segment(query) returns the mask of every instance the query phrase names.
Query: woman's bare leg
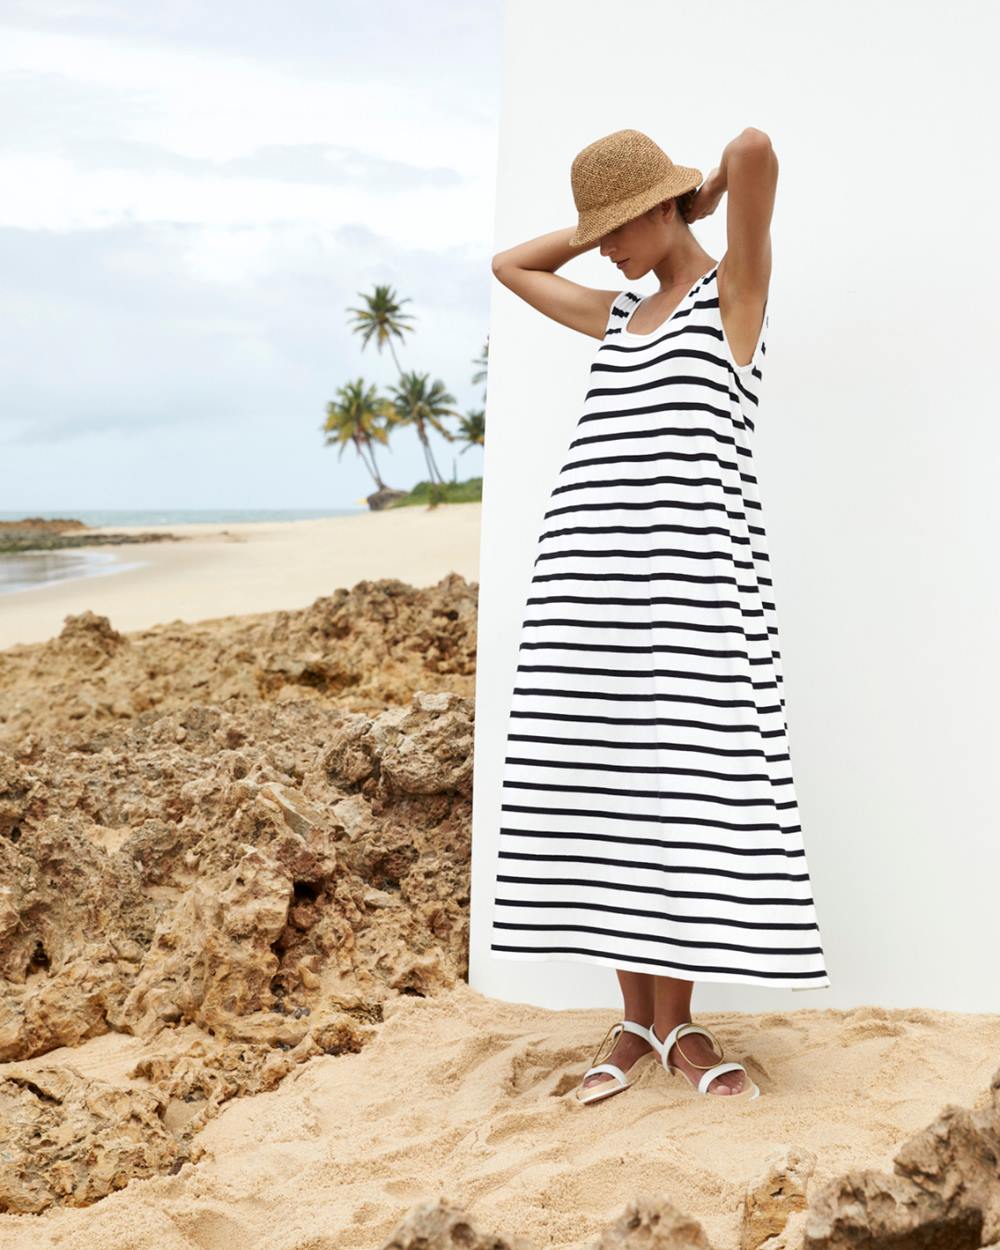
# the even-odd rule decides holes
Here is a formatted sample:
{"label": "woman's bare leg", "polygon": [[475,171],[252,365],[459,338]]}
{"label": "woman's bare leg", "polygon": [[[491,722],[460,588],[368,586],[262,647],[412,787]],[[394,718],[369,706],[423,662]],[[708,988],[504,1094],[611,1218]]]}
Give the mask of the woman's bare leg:
{"label": "woman's bare leg", "polygon": [[[655,1007],[655,983],[659,978],[649,974],[616,969],[624,1004],[622,1019],[630,1020],[648,1027],[653,1024]],[[644,1053],[651,1049],[648,1043],[637,1035],[624,1030],[619,1036],[613,1049],[600,1062],[613,1062],[625,1071]],[[585,1089],[604,1081],[613,1081],[613,1077],[607,1073],[595,1073],[582,1083]]]}
{"label": "woman's bare leg", "polygon": [[[694,982],[672,977],[656,976],[654,1024],[656,1036],[662,1041],[678,1023],[691,1021],[691,999]],[[671,1049],[668,1059],[673,1066],[681,1068],[697,1083],[706,1069],[694,1067],[684,1055],[698,1063],[708,1065],[718,1061],[718,1054],[710,1039],[701,1034],[684,1035]],[[741,1092],[747,1078],[741,1071],[731,1071],[715,1077],[709,1085],[708,1093],[723,1096]]]}
{"label": "woman's bare leg", "polygon": [[[658,1038],[663,1040],[674,1027],[683,1021],[691,1021],[691,999],[695,982],[676,978],[616,969],[624,1004],[622,1018],[647,1026],[653,1025]],[[682,1069],[697,1083],[705,1069],[694,1067],[687,1059],[707,1065],[718,1061],[717,1052],[708,1038],[700,1034],[688,1034],[680,1039],[683,1055],[675,1042],[668,1057],[671,1064]],[[609,1054],[601,1062],[613,1062],[625,1072],[650,1046],[636,1034],[622,1031]],[[708,1087],[709,1093],[724,1096],[741,1092],[747,1079],[742,1071],[730,1071],[714,1078]],[[595,1073],[582,1082],[583,1088],[614,1079],[609,1073]]]}

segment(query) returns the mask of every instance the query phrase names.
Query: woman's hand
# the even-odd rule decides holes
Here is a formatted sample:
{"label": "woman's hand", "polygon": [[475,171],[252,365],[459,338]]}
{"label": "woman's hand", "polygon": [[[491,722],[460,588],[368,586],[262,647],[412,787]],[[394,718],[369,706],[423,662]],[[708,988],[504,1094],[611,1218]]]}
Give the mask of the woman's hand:
{"label": "woman's hand", "polygon": [[705,179],[698,189],[692,201],[687,218],[688,222],[709,216],[714,212],[726,190],[726,186],[719,167],[715,167]]}

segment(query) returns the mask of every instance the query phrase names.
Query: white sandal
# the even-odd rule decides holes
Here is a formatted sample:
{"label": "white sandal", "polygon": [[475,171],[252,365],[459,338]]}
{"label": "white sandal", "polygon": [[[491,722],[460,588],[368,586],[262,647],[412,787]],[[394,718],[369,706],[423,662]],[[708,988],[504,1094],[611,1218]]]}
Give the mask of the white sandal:
{"label": "white sandal", "polygon": [[[752,1080],[743,1064],[734,1061],[720,1062],[724,1056],[724,1049],[720,1041],[709,1029],[691,1022],[683,1022],[672,1029],[664,1041],[659,1041],[652,1027],[646,1032],[668,1073],[684,1076],[688,1085],[702,1095],[709,1094],[708,1087],[717,1076],[730,1071],[742,1071],[745,1075],[744,1087],[737,1093],[712,1096],[727,1100],[738,1101],[755,1099],[760,1096],[760,1089]],[[685,1057],[692,1067],[706,1068],[696,1085],[684,1070],[668,1062],[668,1056],[675,1042],[686,1033],[699,1033],[709,1037],[719,1052],[719,1060],[711,1065],[697,1064]]]}
{"label": "white sandal", "polygon": [[[633,1084],[641,1067],[657,1055],[659,1046],[651,1034],[651,1029],[632,1021],[624,1020],[611,1026],[594,1055],[594,1061],[603,1049],[609,1037],[616,1039],[624,1031],[629,1031],[645,1039],[653,1049],[639,1056],[627,1070],[608,1062],[598,1063],[586,1071],[576,1092],[577,1102],[588,1104],[621,1092]],[[613,1079],[598,1082],[585,1090],[582,1083],[594,1073],[608,1073]]]}

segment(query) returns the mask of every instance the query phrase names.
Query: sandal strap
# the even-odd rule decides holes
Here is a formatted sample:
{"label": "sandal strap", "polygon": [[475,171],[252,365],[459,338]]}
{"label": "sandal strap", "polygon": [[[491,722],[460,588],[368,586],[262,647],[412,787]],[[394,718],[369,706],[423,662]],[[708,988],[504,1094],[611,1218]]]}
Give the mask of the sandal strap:
{"label": "sandal strap", "polygon": [[[712,1031],[702,1026],[694,1025],[687,1028],[682,1028],[678,1033],[677,1048],[680,1055],[693,1067],[705,1069],[710,1068],[724,1059],[724,1048],[719,1040]],[[692,1061],[683,1051],[679,1043],[680,1036],[696,1032],[707,1036],[720,1054],[709,1064],[702,1064]]]}
{"label": "sandal strap", "polygon": [[653,1040],[650,1035],[650,1029],[634,1021],[622,1020],[611,1025],[594,1054],[592,1062],[597,1060],[609,1039],[615,1040],[624,1030],[633,1033],[641,1037],[655,1047]]}
{"label": "sandal strap", "polygon": [[620,1067],[611,1063],[605,1062],[590,1068],[584,1075],[584,1082],[590,1076],[595,1073],[608,1073],[619,1080],[622,1086],[627,1086],[629,1082],[625,1074]]}
{"label": "sandal strap", "polygon": [[704,1072],[698,1083],[698,1089],[700,1093],[707,1094],[709,1085],[718,1076],[724,1073],[738,1070],[744,1072],[749,1082],[749,1076],[743,1064],[733,1061],[720,1063]]}
{"label": "sandal strap", "polygon": [[[698,1033],[707,1036],[713,1043],[719,1051],[719,1057],[712,1062],[717,1063],[724,1057],[724,1049],[720,1041],[712,1031],[703,1026],[690,1022],[682,1022],[671,1030],[665,1039],[661,1041],[656,1035],[654,1029],[650,1028],[647,1032],[647,1038],[659,1054],[664,1067],[670,1066],[668,1057],[672,1048],[681,1036],[690,1033]],[[709,1067],[713,1065],[694,1064],[685,1054],[684,1059],[694,1067]]]}
{"label": "sandal strap", "polygon": [[[606,1044],[610,1038],[616,1039],[623,1029],[623,1022],[618,1022],[611,1025],[601,1042],[595,1051],[591,1063],[595,1063],[603,1051]],[[612,1051],[614,1047],[612,1044]]]}

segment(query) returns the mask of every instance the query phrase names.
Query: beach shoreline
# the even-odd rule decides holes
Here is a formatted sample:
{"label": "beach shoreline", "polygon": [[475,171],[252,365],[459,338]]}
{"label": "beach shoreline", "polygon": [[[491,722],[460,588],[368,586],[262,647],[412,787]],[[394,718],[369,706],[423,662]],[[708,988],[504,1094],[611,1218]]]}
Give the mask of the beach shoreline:
{"label": "beach shoreline", "polygon": [[[101,568],[100,575],[71,577],[5,595],[0,602],[0,649],[43,641],[59,634],[66,615],[89,610],[107,616],[117,630],[129,632],[180,619],[188,622],[306,607],[318,597],[367,579],[398,578],[414,586],[432,586],[451,571],[478,582],[481,503],[445,503],[432,509],[416,506],[354,515],[308,519],[227,523],[189,522],[163,527],[183,541],[101,546],[123,569]],[[94,527],[93,534],[144,532],[149,525]]]}

